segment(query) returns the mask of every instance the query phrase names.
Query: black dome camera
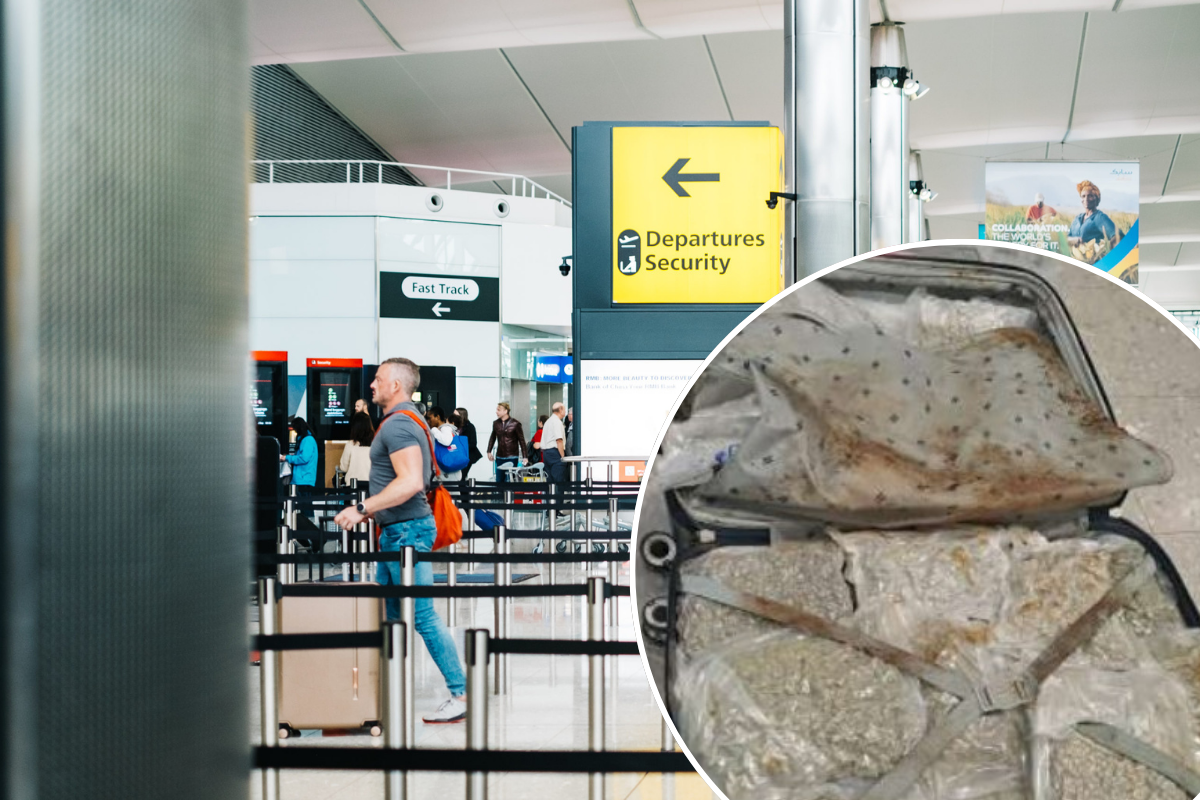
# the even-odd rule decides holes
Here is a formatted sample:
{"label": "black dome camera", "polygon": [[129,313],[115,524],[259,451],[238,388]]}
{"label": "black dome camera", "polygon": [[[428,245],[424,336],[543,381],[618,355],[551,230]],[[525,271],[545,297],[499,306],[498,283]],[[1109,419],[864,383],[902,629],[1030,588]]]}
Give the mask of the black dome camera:
{"label": "black dome camera", "polygon": [[559,270],[562,276],[567,277],[570,273],[572,256],[563,256],[562,262],[559,266]]}

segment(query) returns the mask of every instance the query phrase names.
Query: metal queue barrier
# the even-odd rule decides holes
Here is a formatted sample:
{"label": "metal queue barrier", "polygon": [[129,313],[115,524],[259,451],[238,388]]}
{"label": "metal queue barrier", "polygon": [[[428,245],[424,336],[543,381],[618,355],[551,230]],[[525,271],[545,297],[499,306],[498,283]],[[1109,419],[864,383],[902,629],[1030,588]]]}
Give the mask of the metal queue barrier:
{"label": "metal queue barrier", "polygon": [[[587,598],[588,640],[516,639],[494,636],[481,629],[468,630],[466,645],[467,689],[466,750],[415,749],[412,658],[413,619],[408,611],[400,622],[384,622],[381,633],[277,634],[275,627],[278,600],[284,596],[344,596],[348,593],[317,584],[281,584],[273,577],[259,580],[260,632],[251,646],[262,652],[260,675],[263,744],[255,751],[255,766],[262,770],[263,800],[280,800],[279,771],[286,768],[352,769],[384,771],[387,800],[399,800],[408,796],[407,772],[417,770],[464,772],[467,800],[484,800],[487,795],[486,774],[491,771],[582,772],[589,774],[589,799],[603,800],[606,772],[674,772],[694,770],[682,753],[676,753],[665,720],[661,751],[608,751],[605,746],[605,656],[638,655],[636,642],[605,641],[604,607],[608,600],[628,595],[628,587],[609,585],[604,578],[591,577],[586,585],[461,587],[360,585],[351,596],[398,597],[410,603],[418,597],[489,597],[497,598],[580,595]],[[279,746],[277,651],[283,650],[353,648],[380,647],[385,748],[289,748]],[[588,751],[489,751],[487,740],[488,660],[510,654],[584,655],[588,657]],[[381,561],[398,554],[407,567],[422,555],[407,547],[400,553],[373,556]]]}

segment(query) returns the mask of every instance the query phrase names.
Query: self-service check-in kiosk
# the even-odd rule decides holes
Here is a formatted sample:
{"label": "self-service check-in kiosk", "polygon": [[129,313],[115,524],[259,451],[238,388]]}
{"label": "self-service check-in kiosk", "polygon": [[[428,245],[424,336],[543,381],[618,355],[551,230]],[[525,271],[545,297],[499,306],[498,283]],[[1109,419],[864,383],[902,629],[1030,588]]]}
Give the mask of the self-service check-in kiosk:
{"label": "self-service check-in kiosk", "polygon": [[[307,422],[318,443],[318,485],[330,485],[335,464],[331,461],[327,464],[327,443],[349,440],[350,424],[356,402],[363,394],[363,363],[362,359],[308,358],[307,363]],[[340,457],[340,446],[336,446],[332,455]]]}
{"label": "self-service check-in kiosk", "polygon": [[255,420],[258,435],[274,437],[279,443],[282,451],[286,453],[289,440],[287,418],[287,377],[288,355],[286,351],[252,351],[253,370],[250,391],[250,407]]}

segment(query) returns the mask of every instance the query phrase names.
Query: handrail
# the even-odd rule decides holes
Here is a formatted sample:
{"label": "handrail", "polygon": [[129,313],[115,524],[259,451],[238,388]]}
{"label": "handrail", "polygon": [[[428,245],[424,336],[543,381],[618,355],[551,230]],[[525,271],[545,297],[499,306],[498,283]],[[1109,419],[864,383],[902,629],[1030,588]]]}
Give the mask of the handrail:
{"label": "handrail", "polygon": [[[446,174],[446,189],[451,190],[453,181],[452,176],[456,173],[471,175],[486,176],[489,180],[502,179],[511,181],[511,196],[518,196],[536,198],[541,191],[547,199],[553,199],[571,208],[571,202],[527,177],[520,174],[409,163],[352,159],[257,159],[250,162],[255,165],[266,165],[268,169],[268,183],[274,183],[274,170],[276,165],[346,165],[346,183],[383,183],[383,167],[403,168],[408,170],[417,169],[438,171]],[[375,177],[364,180],[365,166],[376,166]],[[353,168],[353,164],[358,166],[357,172]]]}

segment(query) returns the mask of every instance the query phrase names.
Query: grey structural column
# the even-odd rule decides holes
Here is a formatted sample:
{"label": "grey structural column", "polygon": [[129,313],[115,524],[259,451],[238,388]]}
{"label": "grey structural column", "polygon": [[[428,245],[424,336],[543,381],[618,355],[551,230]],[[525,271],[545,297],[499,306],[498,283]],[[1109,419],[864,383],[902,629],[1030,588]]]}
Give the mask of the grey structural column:
{"label": "grey structural column", "polygon": [[793,134],[784,144],[791,163],[785,162],[785,182],[793,175],[797,200],[789,206],[788,216],[794,215],[794,281],[870,249],[869,175],[869,13],[867,0],[785,0],[785,132]]}
{"label": "grey structural column", "polygon": [[4,1],[3,12],[4,259],[2,359],[4,465],[0,469],[4,519],[0,591],[4,796],[14,798],[95,797],[204,800],[248,796],[250,780],[246,607],[251,588],[248,466],[253,440],[246,398],[249,375],[247,230],[248,4],[241,0],[92,2],[85,0]]}
{"label": "grey structural column", "polygon": [[908,130],[909,96],[902,88],[909,72],[903,29],[895,22],[884,22],[871,26],[871,205],[871,248],[876,249],[909,242],[907,220],[910,211],[908,177]]}

